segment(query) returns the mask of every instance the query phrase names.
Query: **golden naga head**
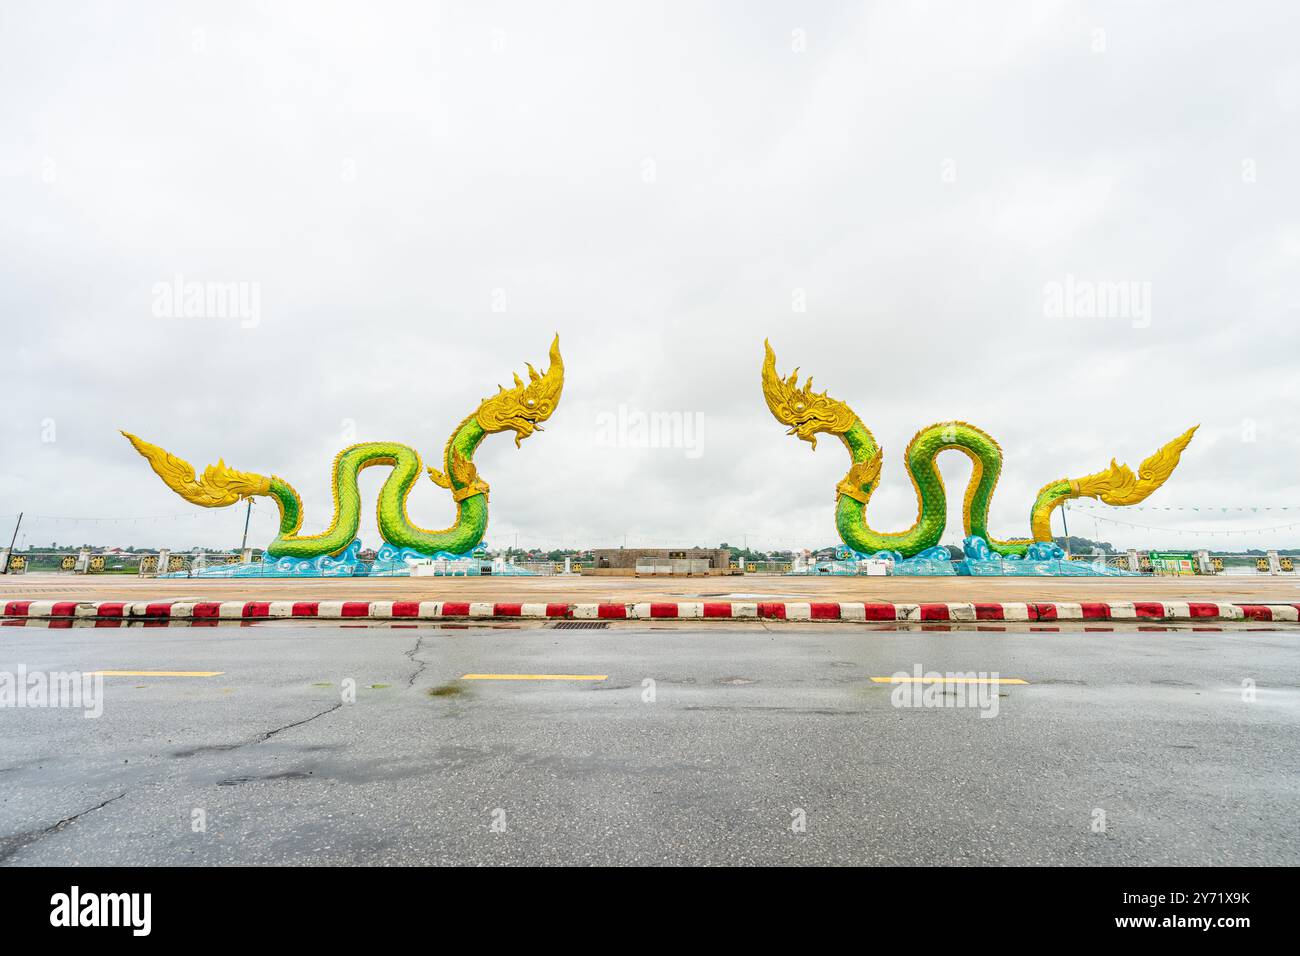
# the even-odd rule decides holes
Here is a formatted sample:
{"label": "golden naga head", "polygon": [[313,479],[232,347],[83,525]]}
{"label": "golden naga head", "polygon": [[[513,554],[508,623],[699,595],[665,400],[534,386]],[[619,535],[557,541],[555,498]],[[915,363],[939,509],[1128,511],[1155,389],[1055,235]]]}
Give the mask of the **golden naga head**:
{"label": "golden naga head", "polygon": [[518,375],[514,375],[515,387],[508,390],[500,385],[498,394],[482,401],[476,413],[477,422],[488,434],[512,429],[516,435],[515,442],[518,448],[522,439],[529,437],[535,431],[543,430],[540,423],[546,421],[558,406],[563,385],[564,368],[556,334],[549,351],[550,367],[543,373],[539,373],[528,363],[529,382],[523,382]]}
{"label": "golden naga head", "polygon": [[855,413],[844,403],[828,396],[826,392],[813,393],[811,375],[802,388],[798,387],[798,368],[785,380],[777,374],[775,353],[765,339],[765,357],[762,368],[762,388],[767,405],[776,419],[781,423],[791,427],[787,433],[809,442],[814,450],[816,446],[816,434],[820,432],[839,435],[849,431],[856,418]]}

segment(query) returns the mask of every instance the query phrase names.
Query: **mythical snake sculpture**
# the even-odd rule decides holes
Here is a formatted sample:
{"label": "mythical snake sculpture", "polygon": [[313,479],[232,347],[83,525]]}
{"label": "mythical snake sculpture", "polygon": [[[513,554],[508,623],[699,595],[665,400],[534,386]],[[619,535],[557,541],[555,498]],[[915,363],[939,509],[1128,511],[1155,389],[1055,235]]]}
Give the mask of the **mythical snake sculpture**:
{"label": "mythical snake sculpture", "polygon": [[1193,426],[1142,462],[1136,474],[1128,466],[1113,461],[1107,469],[1085,477],[1051,481],[1039,491],[1029,514],[1032,538],[1000,540],[991,536],[988,529],[989,506],[1002,468],[1002,450],[996,441],[982,429],[961,421],[940,422],[920,429],[908,445],[903,459],[918,499],[918,517],[912,527],[903,532],[883,533],[871,529],[866,522],[866,508],[879,482],[884,453],[869,430],[847,404],[812,390],[811,376],[802,388],[798,387],[798,368],[784,380],[776,371],[776,357],[768,342],[762,369],[762,389],[770,411],[792,434],[816,447],[818,433],[836,435],[852,457],[849,471],[837,486],[836,526],[846,546],[864,556],[889,551],[911,558],[937,545],[945,528],[947,505],[945,487],[935,461],[939,453],[952,448],[966,454],[972,462],[972,473],[965,495],[963,519],[966,535],[983,539],[991,551],[1002,556],[1025,556],[1036,542],[1052,543],[1050,519],[1053,510],[1071,498],[1092,497],[1111,505],[1131,505],[1143,501],[1169,478],[1198,426]]}
{"label": "mythical snake sculpture", "polygon": [[549,418],[560,401],[564,372],[557,334],[549,350],[550,367],[540,374],[528,363],[529,382],[514,376],[515,386],[483,400],[475,411],[462,421],[447,440],[443,454],[444,470],[426,469],[431,481],[451,491],[458,512],[453,526],[442,530],[426,530],[414,524],[407,514],[406,501],[423,469],[419,453],[405,444],[382,441],[355,444],[338,453],[332,468],[333,516],[327,529],[318,535],[298,535],[304,517],[300,495],[282,478],[238,471],[223,464],[209,465],[198,478],[193,465],[127,432],[121,432],[171,489],[189,502],[206,507],[221,508],[258,495],[274,498],[280,509],[279,533],[265,551],[273,558],[311,559],[342,554],[356,540],[360,517],[359,472],[366,468],[385,464],[393,468],[378,494],[378,524],[383,540],[395,548],[424,555],[469,553],[483,539],[488,519],[488,485],[480,479],[472,459],[477,447],[488,434],[513,430],[517,447]]}

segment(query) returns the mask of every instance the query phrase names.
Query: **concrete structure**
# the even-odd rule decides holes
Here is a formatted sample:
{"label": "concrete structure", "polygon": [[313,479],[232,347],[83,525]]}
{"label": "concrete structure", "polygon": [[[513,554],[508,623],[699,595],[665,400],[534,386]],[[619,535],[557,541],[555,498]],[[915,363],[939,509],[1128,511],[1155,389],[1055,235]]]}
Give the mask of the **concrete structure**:
{"label": "concrete structure", "polygon": [[1198,601],[1023,602],[926,602],[922,603],[769,601],[559,602],[379,601],[166,601],[162,602],[14,600],[0,599],[0,616],[35,620],[74,619],[97,621],[149,620],[230,621],[289,619],[335,620],[366,619],[415,621],[449,619],[674,620],[752,620],[934,623],[939,622],[1194,621],[1300,622],[1300,603],[1257,604]]}
{"label": "concrete structure", "polygon": [[[682,567],[681,573],[726,573],[730,567],[731,553],[729,549],[682,548],[674,549],[618,548],[614,549],[594,549],[593,571],[597,574],[615,572],[636,574],[638,565],[664,566],[664,562],[669,562],[668,567]],[[679,573],[673,570],[662,573]]]}

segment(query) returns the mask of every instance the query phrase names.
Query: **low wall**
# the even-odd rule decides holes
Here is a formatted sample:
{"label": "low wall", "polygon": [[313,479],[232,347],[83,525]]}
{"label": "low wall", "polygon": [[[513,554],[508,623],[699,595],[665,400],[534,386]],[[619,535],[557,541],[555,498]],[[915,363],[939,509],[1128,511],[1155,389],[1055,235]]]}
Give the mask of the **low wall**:
{"label": "low wall", "polygon": [[633,568],[583,568],[580,573],[582,576],[631,578],[646,577],[671,577],[675,576],[686,577],[719,576],[744,573],[736,570],[710,569],[689,572],[671,573],[656,572],[652,575],[640,572]]}

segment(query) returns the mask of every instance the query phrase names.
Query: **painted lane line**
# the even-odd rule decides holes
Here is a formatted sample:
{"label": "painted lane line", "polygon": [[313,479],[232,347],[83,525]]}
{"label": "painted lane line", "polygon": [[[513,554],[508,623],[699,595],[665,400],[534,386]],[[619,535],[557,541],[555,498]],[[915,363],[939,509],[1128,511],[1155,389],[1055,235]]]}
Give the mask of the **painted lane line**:
{"label": "painted lane line", "polygon": [[602,681],[607,679],[607,675],[546,674],[465,674],[459,679],[467,680],[511,681],[530,680],[542,681],[547,680],[570,681]]}
{"label": "painted lane line", "polygon": [[147,670],[100,670],[91,672],[91,675],[133,677],[207,677],[220,676],[226,672],[216,671],[169,671]]}
{"label": "painted lane line", "polygon": [[1016,678],[970,678],[935,676],[925,676],[921,677],[872,677],[871,682],[876,683],[943,683],[1027,685],[1027,681]]}

